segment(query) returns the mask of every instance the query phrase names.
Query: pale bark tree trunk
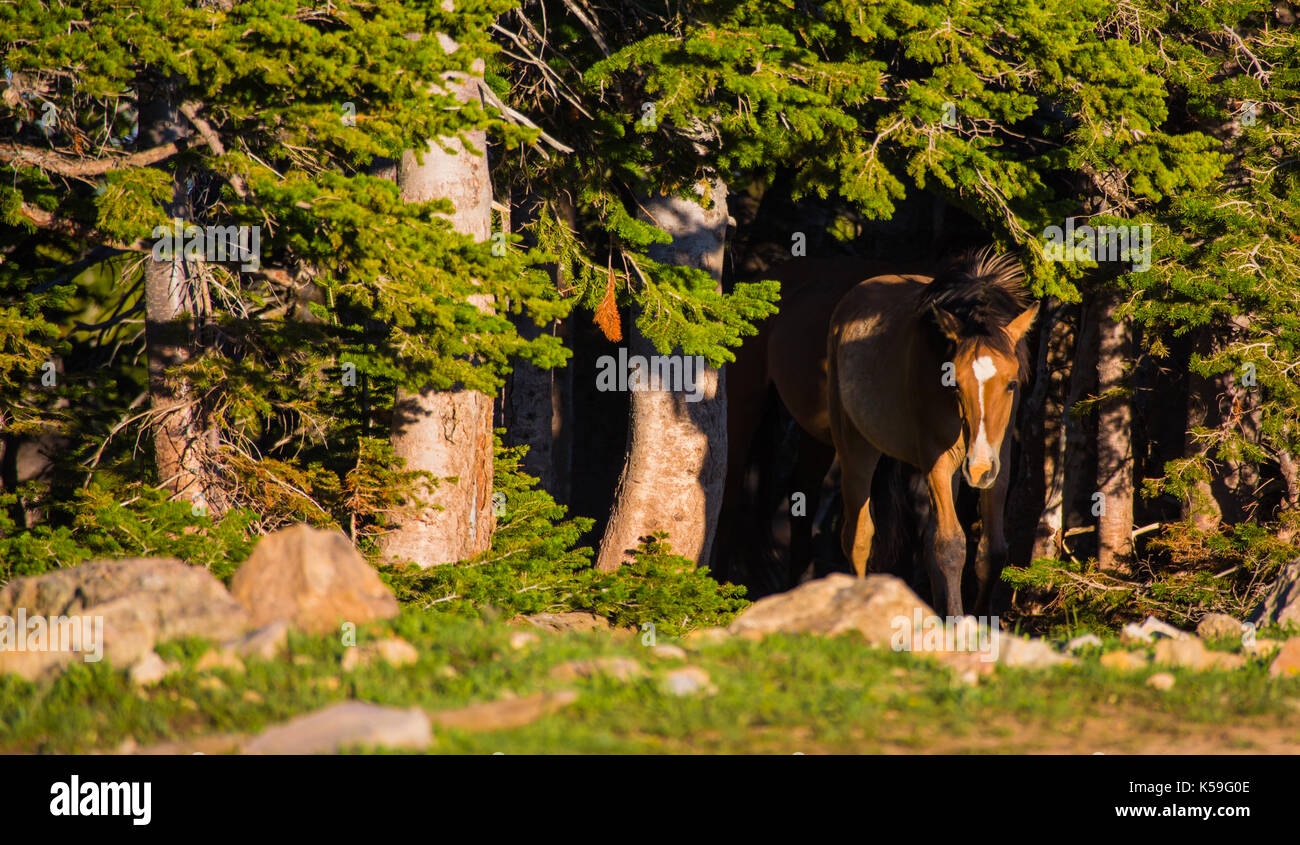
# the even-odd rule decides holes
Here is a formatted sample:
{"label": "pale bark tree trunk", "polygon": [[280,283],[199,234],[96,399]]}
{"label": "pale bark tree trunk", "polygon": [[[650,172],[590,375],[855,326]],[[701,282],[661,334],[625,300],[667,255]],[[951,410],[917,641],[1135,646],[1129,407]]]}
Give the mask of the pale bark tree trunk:
{"label": "pale bark tree trunk", "polygon": [[1098,323],[1099,348],[1097,373],[1099,395],[1116,392],[1101,404],[1098,415],[1097,451],[1097,491],[1103,495],[1104,507],[1097,521],[1099,566],[1109,570],[1125,570],[1132,553],[1133,499],[1132,408],[1125,381],[1125,364],[1130,358],[1129,330],[1126,322],[1114,316],[1119,303],[1117,295],[1108,291],[1103,294]]}
{"label": "pale bark tree trunk", "polygon": [[[183,244],[173,242],[170,260],[145,259],[144,268],[144,292],[149,393],[156,466],[160,484],[180,499],[190,500],[217,516],[228,508],[227,498],[216,477],[219,447],[217,430],[204,424],[203,412],[190,384],[173,371],[191,361],[196,353],[198,324],[208,316],[209,307],[201,261],[183,256]],[[180,113],[175,93],[165,86],[149,94],[140,111],[140,146],[149,147],[181,139],[190,132]],[[187,223],[194,218],[186,170],[178,169],[174,177],[173,200],[168,209],[169,217],[180,217]]]}
{"label": "pale bark tree trunk", "polygon": [[[419,392],[397,391],[392,438],[395,454],[405,459],[407,469],[427,471],[440,480],[436,487],[424,487],[418,494],[429,506],[404,516],[396,529],[383,536],[380,544],[386,557],[410,559],[422,567],[454,562],[487,550],[494,526],[492,495],[493,464],[492,397],[475,391],[427,389]],[[464,133],[477,152],[466,149],[457,138],[442,138],[450,153],[431,141],[419,164],[413,151],[404,152],[396,174],[402,197],[406,202],[422,202],[442,198],[451,200],[455,209],[450,219],[454,229],[481,241],[489,239],[491,227],[491,184],[486,151],[486,131],[481,130]],[[460,80],[446,79],[441,84],[463,102],[476,95],[484,63],[475,61],[473,76]],[[455,43],[440,34],[439,39],[448,53],[456,49]],[[470,298],[485,311],[492,306],[486,297]]]}
{"label": "pale bark tree trunk", "polygon": [[[657,531],[668,531],[673,552],[699,562],[706,560],[713,542],[726,474],[726,412],[723,370],[709,367],[697,374],[696,385],[704,395],[699,402],[688,402],[681,391],[636,391],[632,393],[627,453],[614,507],[601,544],[597,566],[603,571],[613,571],[627,561],[640,538]],[[720,283],[728,216],[725,185],[718,181],[698,186],[704,201],[713,203],[710,208],[688,199],[656,195],[641,202],[647,217],[673,237],[671,245],[653,247],[652,258],[665,264],[688,265],[709,271]],[[629,355],[653,356],[656,350],[634,327],[629,327]]]}

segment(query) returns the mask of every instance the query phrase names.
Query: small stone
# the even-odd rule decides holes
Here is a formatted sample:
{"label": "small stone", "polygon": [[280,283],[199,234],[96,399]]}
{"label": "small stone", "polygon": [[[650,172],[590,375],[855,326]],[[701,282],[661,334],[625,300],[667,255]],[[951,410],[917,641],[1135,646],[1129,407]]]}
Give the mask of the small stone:
{"label": "small stone", "polygon": [[1199,638],[1191,637],[1181,640],[1162,640],[1157,643],[1155,649],[1155,663],[1201,671],[1214,669],[1229,670],[1239,668],[1245,664],[1244,658],[1239,655],[1210,651]]}
{"label": "small stone", "polygon": [[469,731],[488,731],[518,728],[569,705],[577,699],[577,693],[571,690],[563,690],[552,693],[540,693],[524,697],[513,696],[499,701],[476,704],[452,710],[437,711],[429,714],[433,723],[441,727]]}
{"label": "small stone", "polygon": [[220,678],[213,676],[206,676],[198,680],[199,688],[209,691],[223,691],[227,689],[226,685]]}
{"label": "small stone", "polygon": [[253,657],[265,660],[274,660],[288,648],[288,624],[283,621],[277,621],[258,629],[241,639],[226,644],[225,648],[232,650],[242,657]]}
{"label": "small stone", "polygon": [[1131,645],[1152,642],[1155,637],[1162,637],[1172,639],[1184,639],[1188,637],[1187,633],[1152,616],[1148,616],[1141,624],[1130,623],[1124,626],[1121,632],[1121,642]]}
{"label": "small stone", "polygon": [[350,671],[361,666],[371,665],[378,660],[395,667],[401,667],[415,663],[419,657],[419,652],[408,642],[398,637],[391,637],[351,648],[345,652],[342,662],[343,671]]}
{"label": "small stone", "polygon": [[731,638],[731,632],[724,628],[714,627],[693,630],[687,633],[683,638],[686,643],[693,646],[705,646],[719,644]]}
{"label": "small stone", "polygon": [[509,646],[515,650],[521,650],[539,641],[536,634],[526,631],[515,631],[510,634],[509,641]]}
{"label": "small stone", "polygon": [[667,672],[662,680],[661,689],[667,694],[679,697],[689,696],[697,693],[712,694],[716,691],[707,672],[697,667],[684,667]]}
{"label": "small stone", "polygon": [[543,613],[522,617],[522,620],[540,629],[558,633],[578,631],[609,631],[612,626],[607,618],[588,612],[574,611],[561,613]]}
{"label": "small stone", "polygon": [[649,650],[652,656],[658,659],[665,660],[685,660],[688,656],[686,651],[679,646],[668,644],[652,646]]}
{"label": "small stone", "polygon": [[1226,614],[1220,613],[1211,613],[1204,616],[1197,625],[1196,634],[1205,640],[1221,638],[1228,638],[1239,639],[1244,631],[1244,627],[1241,622]]}
{"label": "small stone", "polygon": [[1155,663],[1200,671],[1209,668],[1213,661],[1204,645],[1200,639],[1168,639],[1157,642],[1154,654]]}
{"label": "small stone", "polygon": [[1146,681],[1146,685],[1158,690],[1165,691],[1172,689],[1176,682],[1174,676],[1166,672],[1159,672],[1150,676]]}
{"label": "small stone", "polygon": [[1264,638],[1260,638],[1251,643],[1244,645],[1243,650],[1254,655],[1265,656],[1270,655],[1281,647],[1283,644],[1275,640]]}
{"label": "small stone", "polygon": [[245,670],[244,664],[234,653],[221,649],[209,649],[194,665],[197,672],[206,672],[214,670],[225,670],[242,674]]}
{"label": "small stone", "polygon": [[430,718],[419,708],[400,709],[347,700],[295,718],[270,728],[244,745],[243,754],[326,754],[352,747],[379,747],[397,749],[424,749],[433,742]]}
{"label": "small stone", "polygon": [[1057,653],[1046,640],[1021,638],[1013,635],[1003,634],[997,637],[997,662],[1003,666],[1028,669],[1042,669],[1061,664],[1073,663],[1074,659]]}
{"label": "small stone", "polygon": [[160,682],[169,671],[169,667],[157,653],[151,651],[133,663],[128,670],[128,674],[131,681],[138,686],[149,686]]}
{"label": "small stone", "polygon": [[599,674],[611,677],[619,681],[626,682],[643,676],[646,672],[641,665],[633,659],[621,657],[600,657],[590,660],[581,660],[569,661],[553,668],[550,673],[551,678],[562,681],[570,681],[582,678],[589,678]]}
{"label": "small stone", "polygon": [[1123,672],[1137,671],[1147,667],[1147,656],[1141,652],[1115,651],[1102,655],[1099,662],[1105,668]]}
{"label": "small stone", "polygon": [[241,697],[243,701],[254,704],[259,704],[264,703],[264,698],[261,694],[254,690],[245,690]]}
{"label": "small stone", "polygon": [[1269,672],[1272,677],[1294,677],[1300,674],[1300,637],[1290,637],[1281,647],[1270,666]]}
{"label": "small stone", "polygon": [[1073,653],[1088,647],[1102,648],[1102,640],[1094,634],[1090,633],[1075,637],[1068,642],[1066,647],[1069,652]]}

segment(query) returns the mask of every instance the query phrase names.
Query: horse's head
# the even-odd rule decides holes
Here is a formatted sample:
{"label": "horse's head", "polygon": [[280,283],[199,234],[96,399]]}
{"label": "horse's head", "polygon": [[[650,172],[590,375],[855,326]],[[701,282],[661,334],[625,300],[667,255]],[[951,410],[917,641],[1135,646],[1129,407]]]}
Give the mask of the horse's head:
{"label": "horse's head", "polygon": [[1026,307],[1027,298],[1020,286],[1021,270],[1013,257],[987,251],[967,256],[931,283],[932,291],[927,300],[937,326],[950,344],[951,378],[946,382],[955,393],[965,450],[962,472],[970,486],[981,489],[991,488],[999,476],[1001,447],[1013,418],[1020,381],[1026,365],[1020,343],[1037,313],[1037,304]]}

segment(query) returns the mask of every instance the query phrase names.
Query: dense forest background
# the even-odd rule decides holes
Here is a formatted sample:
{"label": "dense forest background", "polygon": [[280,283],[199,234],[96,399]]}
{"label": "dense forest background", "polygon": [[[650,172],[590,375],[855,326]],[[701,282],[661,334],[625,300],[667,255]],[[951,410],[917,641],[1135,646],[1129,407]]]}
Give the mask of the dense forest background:
{"label": "dense forest background", "polygon": [[[451,610],[593,608],[625,621],[698,619],[736,605],[742,591],[706,577],[707,565],[757,595],[780,588],[781,530],[764,533],[792,491],[774,472],[799,447],[776,406],[748,458],[755,471],[748,509],[764,527],[730,548],[718,529],[727,459],[726,366],[780,306],[784,262],[839,257],[905,262],[990,243],[1018,254],[1043,308],[1029,343],[1035,376],[1021,406],[1011,502],[1013,612],[1028,618],[1241,612],[1294,550],[1300,519],[1300,97],[1300,44],[1293,5],[1265,0],[1096,2],[1092,0],[602,2],[583,0],[327,3],[146,0],[130,3],[1,1],[0,184],[0,580],[109,554],[171,554],[228,575],[260,534],[294,521],[341,528],[390,578],[404,599]],[[687,404],[671,393],[598,391],[597,360],[620,349],[704,357],[704,401]],[[1050,259],[1043,233],[1065,223],[1152,226],[1152,266]],[[154,248],[173,226],[258,228],[257,260]]]}

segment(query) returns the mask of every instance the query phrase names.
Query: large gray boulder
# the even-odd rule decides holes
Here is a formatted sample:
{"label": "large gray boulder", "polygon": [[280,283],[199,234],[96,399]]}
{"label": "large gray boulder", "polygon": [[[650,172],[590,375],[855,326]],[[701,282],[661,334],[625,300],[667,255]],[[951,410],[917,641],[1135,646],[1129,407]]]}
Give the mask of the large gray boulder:
{"label": "large gray boulder", "polygon": [[[39,576],[15,579],[0,590],[0,617],[7,617],[12,631],[19,617],[44,619],[48,628],[57,617],[88,619],[89,625],[82,625],[82,638],[101,638],[102,657],[123,668],[151,653],[158,642],[185,637],[201,637],[221,642],[244,634],[250,625],[246,611],[206,569],[185,564],[175,558],[127,558],[98,560]],[[80,652],[67,650],[22,651],[11,648],[0,649],[0,673],[14,672],[30,680],[97,650],[94,643],[82,642]]]}

